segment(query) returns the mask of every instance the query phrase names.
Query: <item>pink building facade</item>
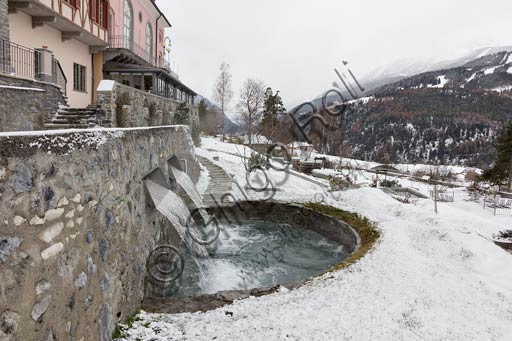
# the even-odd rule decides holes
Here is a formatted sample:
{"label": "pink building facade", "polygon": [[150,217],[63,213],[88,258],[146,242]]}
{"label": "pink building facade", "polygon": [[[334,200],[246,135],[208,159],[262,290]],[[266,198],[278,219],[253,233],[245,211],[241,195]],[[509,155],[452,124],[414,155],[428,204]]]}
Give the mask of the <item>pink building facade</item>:
{"label": "pink building facade", "polygon": [[161,11],[153,0],[111,0],[109,16],[109,47],[104,54],[103,77],[134,88],[155,94],[159,96],[193,105],[196,93],[181,82],[178,75],[172,71],[165,57],[165,46],[166,34],[165,30],[171,27],[170,22]]}
{"label": "pink building facade", "polygon": [[123,44],[128,48],[130,48],[151,65],[163,67],[165,29],[171,27],[171,25],[152,0],[110,0],[110,7],[109,22],[110,30],[110,38],[113,44]]}

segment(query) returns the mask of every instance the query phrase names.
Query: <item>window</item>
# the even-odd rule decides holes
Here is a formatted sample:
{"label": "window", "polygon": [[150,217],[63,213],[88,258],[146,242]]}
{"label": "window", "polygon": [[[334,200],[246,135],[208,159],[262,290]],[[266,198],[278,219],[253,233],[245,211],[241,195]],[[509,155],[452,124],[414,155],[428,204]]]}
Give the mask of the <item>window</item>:
{"label": "window", "polygon": [[151,23],[147,23],[146,28],[146,49],[147,55],[152,62],[153,59],[153,35],[152,28],[150,24]]}
{"label": "window", "polygon": [[124,0],[124,35],[125,43],[126,41],[125,47],[130,49],[132,48],[133,40],[133,12],[131,4],[129,0]]}
{"label": "window", "polygon": [[75,63],[73,65],[73,88],[75,91],[86,92],[86,67],[82,65]]}
{"label": "window", "polygon": [[105,13],[107,13],[106,10],[106,5],[105,0],[101,0],[99,1],[98,14],[98,18],[97,22],[99,23],[101,27],[107,28],[108,26],[106,22],[108,18],[107,18]]}

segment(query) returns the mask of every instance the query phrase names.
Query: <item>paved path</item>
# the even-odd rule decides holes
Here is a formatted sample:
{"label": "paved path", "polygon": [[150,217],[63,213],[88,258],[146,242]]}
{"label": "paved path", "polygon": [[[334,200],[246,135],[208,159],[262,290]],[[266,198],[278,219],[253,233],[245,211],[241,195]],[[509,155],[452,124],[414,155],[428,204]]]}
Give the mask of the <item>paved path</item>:
{"label": "paved path", "polygon": [[233,183],[231,177],[220,167],[216,165],[206,158],[198,156],[199,162],[207,169],[209,173],[210,181],[206,190],[203,196],[203,201],[207,207],[208,206],[215,205],[215,202],[212,197],[213,196],[220,205],[222,196],[227,193],[230,193]]}

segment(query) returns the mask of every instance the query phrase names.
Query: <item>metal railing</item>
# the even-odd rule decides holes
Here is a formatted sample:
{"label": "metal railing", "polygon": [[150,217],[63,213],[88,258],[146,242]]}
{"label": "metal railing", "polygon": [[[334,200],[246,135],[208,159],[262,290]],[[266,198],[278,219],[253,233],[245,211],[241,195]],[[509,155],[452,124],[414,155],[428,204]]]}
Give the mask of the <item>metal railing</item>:
{"label": "metal railing", "polygon": [[39,52],[29,48],[13,43],[4,40],[0,40],[0,72],[6,74],[32,79],[36,79],[36,74],[40,68],[39,61],[40,61]]}
{"label": "metal railing", "polygon": [[61,87],[65,95],[66,92],[67,79],[60,63],[55,57],[52,57],[52,74],[50,79],[43,77],[42,72],[41,57],[41,53],[36,50],[22,46],[18,44],[3,40],[0,40],[0,73],[11,75],[28,79],[48,81]]}
{"label": "metal railing", "polygon": [[162,68],[167,70],[175,79],[179,79],[179,75],[172,70],[170,63],[166,59],[157,61],[157,58],[153,55],[153,51],[149,52],[144,48],[134,42],[132,38],[126,36],[120,35],[109,35],[109,48],[124,49],[129,50],[139,57],[152,66]]}
{"label": "metal railing", "polygon": [[61,87],[62,90],[65,95],[67,94],[66,89],[67,83],[67,79],[60,63],[56,58],[52,58],[52,82],[57,85]]}
{"label": "metal railing", "polygon": [[175,72],[172,70],[171,65],[169,61],[164,59],[160,61],[158,67],[161,68],[166,69],[175,79],[179,80],[179,75]]}
{"label": "metal railing", "polygon": [[118,35],[111,35],[109,42],[109,48],[126,49],[132,51],[136,55],[154,67],[156,64],[156,60],[153,55],[153,51],[149,52],[144,48],[134,42],[132,38],[126,36]]}

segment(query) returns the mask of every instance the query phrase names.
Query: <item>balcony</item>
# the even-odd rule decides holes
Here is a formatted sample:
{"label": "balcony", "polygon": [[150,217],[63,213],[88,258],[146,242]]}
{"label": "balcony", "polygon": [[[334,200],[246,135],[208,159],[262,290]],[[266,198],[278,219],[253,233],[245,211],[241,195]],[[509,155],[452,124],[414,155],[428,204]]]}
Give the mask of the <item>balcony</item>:
{"label": "balcony", "polygon": [[111,52],[119,54],[116,62],[142,65],[155,66],[156,64],[156,60],[151,52],[150,53],[144,48],[137,44],[129,37],[117,35],[109,36],[109,44],[108,48]]}
{"label": "balcony", "polygon": [[45,53],[50,53],[46,50],[36,50],[3,40],[0,40],[0,74],[5,74],[26,79],[43,81],[55,84],[61,87],[62,91],[66,94],[66,89],[67,79],[58,60],[53,55],[48,54],[48,64],[43,61]]}
{"label": "balcony", "polygon": [[106,59],[116,63],[128,64],[132,64],[155,67],[166,70],[170,75],[178,80],[179,76],[172,70],[169,62],[165,60],[161,60],[157,61],[156,57],[154,57],[153,53],[149,53],[145,48],[136,43],[130,38],[126,36],[116,35],[112,35],[109,39],[109,44],[107,52]]}

